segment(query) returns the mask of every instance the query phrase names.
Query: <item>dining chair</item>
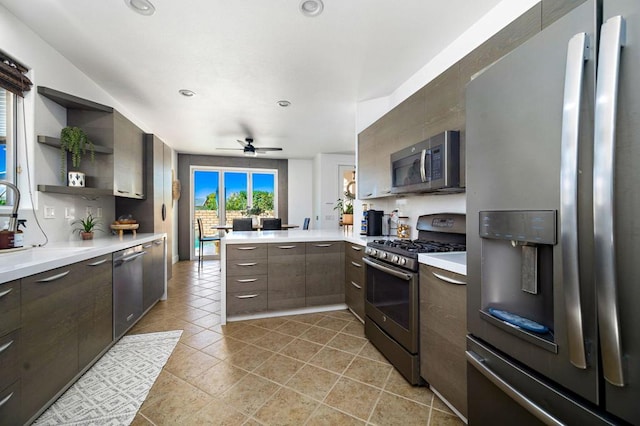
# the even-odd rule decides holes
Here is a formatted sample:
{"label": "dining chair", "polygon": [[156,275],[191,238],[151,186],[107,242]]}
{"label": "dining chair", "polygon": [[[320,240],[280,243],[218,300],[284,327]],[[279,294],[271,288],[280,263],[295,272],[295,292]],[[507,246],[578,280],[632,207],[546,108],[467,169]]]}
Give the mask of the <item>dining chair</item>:
{"label": "dining chair", "polygon": [[262,221],[262,229],[265,230],[280,230],[282,229],[282,225],[281,218],[264,218]]}
{"label": "dining chair", "polygon": [[304,218],[303,226],[303,230],[307,230],[309,229],[310,219],[311,218],[308,217]]}
{"label": "dining chair", "polygon": [[204,255],[203,256],[204,243],[208,242],[212,242],[219,241],[220,237],[219,235],[205,236],[203,230],[202,218],[197,218],[198,229],[199,233],[199,244],[198,263],[198,267],[201,268],[203,263],[203,259]]}
{"label": "dining chair", "polygon": [[235,218],[237,219],[233,219],[232,226],[232,230],[235,231],[252,231],[253,229],[252,222],[252,218]]}

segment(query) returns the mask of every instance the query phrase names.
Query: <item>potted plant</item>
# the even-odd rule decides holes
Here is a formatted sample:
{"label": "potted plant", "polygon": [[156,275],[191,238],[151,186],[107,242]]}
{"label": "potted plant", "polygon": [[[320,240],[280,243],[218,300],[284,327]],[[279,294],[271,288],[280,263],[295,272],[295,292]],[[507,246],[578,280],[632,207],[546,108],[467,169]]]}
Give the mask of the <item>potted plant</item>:
{"label": "potted plant", "polygon": [[345,199],[339,198],[336,203],[334,210],[338,210],[341,214],[341,224],[346,225],[353,225],[353,199],[347,196]]}
{"label": "potted plant", "polygon": [[71,224],[80,225],[74,229],[74,232],[78,232],[81,236],[83,240],[88,240],[93,239],[94,230],[101,230],[100,225],[100,221],[92,216],[91,214],[88,214],[86,218],[81,218],[76,220]]}
{"label": "potted plant", "polygon": [[258,217],[263,213],[262,209],[258,206],[248,206],[247,210],[245,211],[245,215],[252,218],[252,224],[255,226],[259,225],[258,224]]}
{"label": "potted plant", "polygon": [[94,145],[88,138],[87,134],[79,127],[67,126],[62,129],[60,136],[61,160],[61,167],[60,169],[61,179],[64,179],[65,173],[68,173],[68,185],[83,187],[85,182],[84,173],[77,171],[67,171],[67,155],[70,154],[71,160],[71,166],[76,169],[80,166],[82,157],[89,151],[91,161],[95,161],[95,156]]}

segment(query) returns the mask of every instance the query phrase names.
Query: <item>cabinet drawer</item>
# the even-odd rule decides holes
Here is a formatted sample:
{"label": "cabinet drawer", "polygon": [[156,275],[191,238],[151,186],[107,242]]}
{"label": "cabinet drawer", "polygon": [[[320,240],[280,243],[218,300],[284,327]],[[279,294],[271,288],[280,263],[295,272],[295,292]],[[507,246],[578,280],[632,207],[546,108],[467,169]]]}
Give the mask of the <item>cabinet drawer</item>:
{"label": "cabinet drawer", "polygon": [[227,288],[227,293],[242,292],[265,291],[267,290],[267,275],[258,275],[254,276],[250,275],[245,276],[240,276],[228,277],[226,284]]}
{"label": "cabinet drawer", "polygon": [[267,260],[263,258],[264,259],[242,259],[228,260],[226,265],[227,269],[226,273],[228,277],[233,276],[249,276],[266,275],[268,269]]}
{"label": "cabinet drawer", "polygon": [[20,372],[20,330],[16,330],[0,338],[0,389],[3,389],[19,378]]}
{"label": "cabinet drawer", "polygon": [[238,260],[259,259],[267,257],[267,246],[264,244],[226,244],[226,256],[228,260]]}
{"label": "cabinet drawer", "polygon": [[303,255],[303,263],[304,261],[305,247],[305,243],[269,243],[268,246],[268,258],[282,256]]}
{"label": "cabinet drawer", "polygon": [[324,241],[320,242],[310,242],[306,243],[306,254],[309,255],[331,253],[340,253],[343,251],[344,243],[340,241]]}
{"label": "cabinet drawer", "polygon": [[348,279],[352,279],[360,284],[364,282],[365,273],[364,262],[360,261],[352,260],[347,260],[345,263],[346,269],[345,267],[346,274]]}
{"label": "cabinet drawer", "polygon": [[356,244],[345,242],[345,255],[348,261],[352,260],[358,263],[362,263],[362,259],[364,255],[365,247]]}
{"label": "cabinet drawer", "polygon": [[227,301],[227,315],[233,315],[265,311],[267,310],[267,291],[245,291],[241,292],[227,293],[226,299]]}
{"label": "cabinet drawer", "polygon": [[20,425],[24,423],[21,418],[20,408],[21,392],[20,393],[21,384],[20,379],[6,388],[0,391],[0,424],[9,426]]}
{"label": "cabinet drawer", "polygon": [[6,283],[0,285],[0,335],[3,335],[20,327],[20,317],[21,313],[20,308],[20,294],[21,290],[20,285],[20,281],[17,280]]}

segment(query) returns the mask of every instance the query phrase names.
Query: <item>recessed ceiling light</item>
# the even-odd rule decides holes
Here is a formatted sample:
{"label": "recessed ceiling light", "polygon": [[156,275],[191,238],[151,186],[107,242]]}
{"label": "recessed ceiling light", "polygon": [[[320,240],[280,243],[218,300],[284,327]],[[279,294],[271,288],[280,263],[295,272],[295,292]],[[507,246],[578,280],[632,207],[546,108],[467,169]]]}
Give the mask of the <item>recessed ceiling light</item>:
{"label": "recessed ceiling light", "polygon": [[281,100],[276,103],[279,105],[279,106],[284,108],[290,106],[291,104],[291,102],[286,100]]}
{"label": "recessed ceiling light", "polygon": [[322,13],[324,6],[322,0],[302,0],[299,7],[302,14],[309,17],[314,17],[319,15]]}
{"label": "recessed ceiling light", "polygon": [[186,97],[191,97],[195,96],[196,93],[190,90],[186,89],[180,89],[179,92],[182,95]]}
{"label": "recessed ceiling light", "polygon": [[147,16],[153,15],[155,12],[155,8],[152,3],[148,0],[124,0],[125,4],[131,8],[131,9],[140,14]]}

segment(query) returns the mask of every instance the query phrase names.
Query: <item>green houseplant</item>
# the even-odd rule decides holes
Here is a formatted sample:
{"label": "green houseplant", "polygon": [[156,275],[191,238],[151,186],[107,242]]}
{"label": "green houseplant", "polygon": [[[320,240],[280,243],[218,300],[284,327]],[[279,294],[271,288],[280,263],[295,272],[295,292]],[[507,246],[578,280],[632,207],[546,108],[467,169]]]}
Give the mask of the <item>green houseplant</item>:
{"label": "green houseplant", "polygon": [[99,219],[93,217],[92,214],[88,214],[87,217],[78,219],[71,223],[75,225],[79,225],[72,231],[77,232],[81,235],[83,240],[88,240],[93,238],[93,234],[95,230],[101,230],[100,223]]}
{"label": "green houseplant", "polygon": [[91,161],[95,162],[95,156],[94,145],[88,138],[87,134],[80,127],[68,126],[61,130],[60,138],[61,160],[61,166],[60,171],[61,179],[64,179],[67,169],[67,153],[70,153],[72,167],[77,168],[79,167],[83,156],[89,151]]}
{"label": "green houseplant", "polygon": [[338,210],[341,214],[341,224],[346,225],[353,225],[353,199],[347,196],[345,199],[339,198],[336,203],[334,210]]}

